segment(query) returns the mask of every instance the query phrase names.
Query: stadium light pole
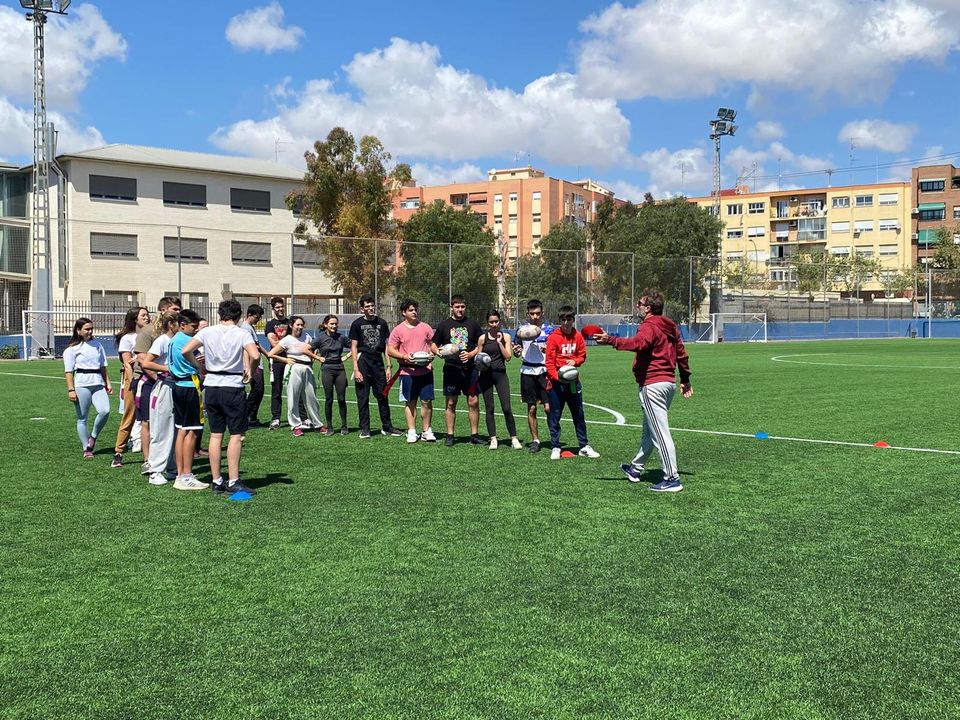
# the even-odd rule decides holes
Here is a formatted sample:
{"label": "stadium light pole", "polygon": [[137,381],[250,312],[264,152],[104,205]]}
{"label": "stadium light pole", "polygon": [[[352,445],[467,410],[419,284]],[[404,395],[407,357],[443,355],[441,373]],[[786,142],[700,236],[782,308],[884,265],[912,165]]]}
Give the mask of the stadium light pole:
{"label": "stadium light pole", "polygon": [[[33,26],[34,51],[33,78],[33,165],[32,230],[32,304],[34,310],[48,311],[52,309],[52,284],[50,230],[49,185],[53,133],[48,131],[45,88],[44,29],[49,13],[64,15],[72,0],[20,0],[21,7],[27,11],[26,18]],[[54,351],[52,325],[48,323],[44,343],[52,355]]]}
{"label": "stadium light pole", "polygon": [[717,117],[709,122],[711,130],[710,138],[715,144],[713,190],[714,195],[713,210],[715,216],[719,218],[720,210],[720,197],[721,175],[720,165],[721,149],[721,137],[726,136],[733,136],[739,127],[733,124],[738,111],[730,108],[720,107],[717,112]]}

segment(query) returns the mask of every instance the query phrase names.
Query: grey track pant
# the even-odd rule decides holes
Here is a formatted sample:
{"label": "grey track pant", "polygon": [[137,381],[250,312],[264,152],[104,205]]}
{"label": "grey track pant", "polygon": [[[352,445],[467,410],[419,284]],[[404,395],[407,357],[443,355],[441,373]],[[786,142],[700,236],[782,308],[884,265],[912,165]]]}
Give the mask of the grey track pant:
{"label": "grey track pant", "polygon": [[151,473],[176,472],[175,441],[177,431],[174,426],[172,391],[170,386],[163,382],[157,382],[148,400],[150,404],[150,437],[149,460]]}
{"label": "grey track pant", "polygon": [[668,412],[676,390],[676,385],[672,382],[661,382],[640,387],[639,398],[644,417],[642,437],[640,447],[632,462],[634,468],[643,469],[653,449],[656,448],[660,456],[664,479],[678,478],[679,472],[677,466],[675,446],[669,429]]}
{"label": "grey track pant", "polygon": [[[308,419],[315,428],[319,428],[322,424],[319,405],[317,398],[315,377],[311,367],[303,364],[295,364],[290,366],[287,382],[287,410],[288,422],[291,428],[296,428],[302,425],[303,419]],[[299,407],[301,395],[304,400],[307,418],[300,418]]]}

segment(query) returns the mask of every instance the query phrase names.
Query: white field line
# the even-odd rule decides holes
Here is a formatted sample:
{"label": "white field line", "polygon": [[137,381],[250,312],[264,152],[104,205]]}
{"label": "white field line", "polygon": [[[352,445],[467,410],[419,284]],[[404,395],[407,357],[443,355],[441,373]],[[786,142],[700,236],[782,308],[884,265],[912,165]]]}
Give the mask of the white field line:
{"label": "white field line", "polygon": [[[902,446],[891,446],[884,448],[876,448],[872,443],[867,443],[833,440],[770,435],[761,441],[771,440],[863,448],[904,451],[935,454],[960,455],[960,451],[931,448],[922,448]],[[601,406],[591,405],[591,406],[608,412],[616,418],[615,422],[592,420],[587,420],[587,424],[638,429],[642,429],[642,424],[627,423],[623,415],[610,409]],[[670,432],[694,433],[718,436],[735,437],[760,440],[751,433],[745,433],[702,429],[680,428],[673,427]],[[0,372],[0,375],[8,375],[30,377],[45,379],[59,380],[59,377],[21,373]],[[391,407],[403,409],[405,405],[391,402]],[[442,414],[443,408],[435,408],[435,413]],[[467,411],[463,408],[458,408],[457,412],[462,414]],[[356,404],[356,400],[348,398],[347,403]],[[561,421],[572,422],[569,418],[564,417]],[[502,413],[495,413],[503,417]]]}
{"label": "white field line", "polygon": [[825,366],[901,369],[960,369],[959,366],[900,365],[871,363],[850,363],[798,360],[794,358],[821,357],[825,356],[834,357],[871,357],[867,355],[837,353],[804,353],[796,354],[782,355],[771,357],[771,361],[784,363]]}

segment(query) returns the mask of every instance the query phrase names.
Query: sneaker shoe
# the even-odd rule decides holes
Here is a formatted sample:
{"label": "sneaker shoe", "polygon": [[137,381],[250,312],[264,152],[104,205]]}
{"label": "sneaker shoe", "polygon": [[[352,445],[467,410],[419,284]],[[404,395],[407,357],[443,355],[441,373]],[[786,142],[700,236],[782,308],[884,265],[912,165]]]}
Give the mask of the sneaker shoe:
{"label": "sneaker shoe", "polygon": [[651,486],[649,489],[656,492],[678,492],[683,489],[679,479],[675,477],[670,479],[661,481],[661,482]]}
{"label": "sneaker shoe", "polygon": [[531,441],[527,446],[529,453],[536,453],[540,452],[541,447],[539,441]]}
{"label": "sneaker shoe", "polygon": [[96,442],[96,438],[91,436],[88,439],[86,446],[86,451],[90,451],[92,453],[95,447]]}
{"label": "sneaker shoe", "polygon": [[483,445],[484,443],[481,437],[477,434],[472,434],[470,438],[470,443],[474,445]]}
{"label": "sneaker shoe", "polygon": [[166,484],[169,482],[168,478],[162,473],[151,473],[148,480],[149,484],[158,486]]}
{"label": "sneaker shoe", "polygon": [[122,454],[116,453],[113,457],[111,464],[111,468],[117,468],[122,467],[123,463],[122,462]]}
{"label": "sneaker shoe", "polygon": [[557,447],[551,449],[550,460],[557,460],[561,459],[561,448]]}
{"label": "sneaker shoe", "polygon": [[91,459],[95,456],[92,450],[86,449],[88,450],[84,450],[83,454],[83,458],[86,459]]}
{"label": "sneaker shoe", "polygon": [[498,449],[498,439],[494,436],[495,437],[491,437],[489,442],[489,446],[488,446],[490,450],[494,450]]}
{"label": "sneaker shoe", "polygon": [[301,437],[304,433],[302,428],[300,427],[296,427],[292,432],[293,436],[296,437]]}
{"label": "sneaker shoe", "polygon": [[511,439],[511,448],[514,449],[522,449],[523,447],[522,443],[521,442],[518,438],[515,437]]}
{"label": "sneaker shoe", "polygon": [[222,494],[226,492],[227,485],[225,481],[221,478],[218,480],[213,480],[211,484],[211,489],[214,494]]}
{"label": "sneaker shoe", "polygon": [[[311,422],[312,421],[306,420],[301,423],[301,427],[305,430],[310,430],[313,426]],[[323,427],[321,424],[320,428],[322,431]]]}
{"label": "sneaker shoe", "polygon": [[359,434],[359,438],[362,439],[369,439],[371,436],[369,431],[360,430]]}
{"label": "sneaker shoe", "polygon": [[349,434],[349,429],[346,427],[342,427],[340,430],[340,435],[343,436],[348,436]]}
{"label": "sneaker shoe", "polygon": [[199,481],[193,474],[177,477],[173,487],[178,490],[204,490],[208,488],[210,484]]}
{"label": "sneaker shoe", "polygon": [[390,427],[392,428],[385,428],[381,430],[381,434],[387,436],[401,436],[405,433],[397,428]]}
{"label": "sneaker shoe", "polygon": [[326,428],[321,430],[320,429],[320,434],[328,437],[336,435],[336,432],[331,428]]}
{"label": "sneaker shoe", "polygon": [[316,429],[322,434],[327,435],[332,433],[332,431],[324,425],[322,424]]}
{"label": "sneaker shoe", "polygon": [[406,438],[406,443],[416,443],[418,440],[418,436],[416,430],[411,429],[407,431]]}
{"label": "sneaker shoe", "polygon": [[588,444],[584,446],[577,452],[580,457],[595,458],[599,458],[600,454],[596,451]]}
{"label": "sneaker shoe", "polygon": [[272,419],[269,425],[269,429],[272,430],[276,430],[280,428],[280,420],[278,419]]}
{"label": "sneaker shoe", "polygon": [[138,440],[130,445],[130,451],[134,453],[138,453],[142,451],[142,442]]}
{"label": "sneaker shoe", "polygon": [[144,461],[141,465],[140,471],[141,475],[149,475],[151,474],[149,461]]}
{"label": "sneaker shoe", "polygon": [[455,443],[455,439],[453,435],[447,435],[445,438],[444,442],[444,446],[447,447],[452,447]]}
{"label": "sneaker shoe", "polygon": [[437,438],[431,428],[427,428],[422,434],[422,439],[427,442],[435,442]]}
{"label": "sneaker shoe", "polygon": [[239,492],[244,492],[250,495],[256,494],[256,490],[245,485],[239,480],[229,483],[226,488],[226,493],[229,495]]}
{"label": "sneaker shoe", "polygon": [[637,468],[629,463],[620,464],[620,469],[631,483],[637,483],[642,481],[643,468]]}

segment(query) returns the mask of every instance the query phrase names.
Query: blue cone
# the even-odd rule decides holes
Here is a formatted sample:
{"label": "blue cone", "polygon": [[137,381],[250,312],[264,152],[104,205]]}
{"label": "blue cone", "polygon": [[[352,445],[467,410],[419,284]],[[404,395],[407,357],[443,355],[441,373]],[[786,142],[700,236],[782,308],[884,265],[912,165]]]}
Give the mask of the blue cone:
{"label": "blue cone", "polygon": [[232,493],[229,498],[230,501],[244,501],[252,499],[252,495],[244,491],[237,491],[239,492]]}
{"label": "blue cone", "polygon": [[758,439],[768,439],[769,437],[768,433],[760,431],[762,432],[756,432],[755,437]]}

